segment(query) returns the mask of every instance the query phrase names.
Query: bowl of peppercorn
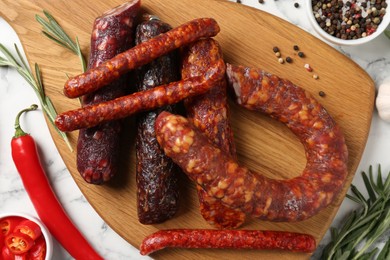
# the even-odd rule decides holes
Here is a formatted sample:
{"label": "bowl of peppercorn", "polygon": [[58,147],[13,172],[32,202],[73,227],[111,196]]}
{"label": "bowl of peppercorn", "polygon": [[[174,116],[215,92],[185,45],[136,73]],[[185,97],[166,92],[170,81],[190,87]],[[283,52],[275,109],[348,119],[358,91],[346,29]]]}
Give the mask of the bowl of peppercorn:
{"label": "bowl of peppercorn", "polygon": [[316,32],[326,40],[332,43],[340,45],[357,45],[369,42],[381,34],[386,29],[390,22],[390,15],[388,13],[386,0],[306,0],[306,6],[309,19]]}

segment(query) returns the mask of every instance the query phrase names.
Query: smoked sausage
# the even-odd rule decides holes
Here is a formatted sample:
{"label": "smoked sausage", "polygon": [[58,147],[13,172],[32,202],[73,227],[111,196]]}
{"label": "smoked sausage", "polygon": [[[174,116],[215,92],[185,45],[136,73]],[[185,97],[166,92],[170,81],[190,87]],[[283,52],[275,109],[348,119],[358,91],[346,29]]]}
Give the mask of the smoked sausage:
{"label": "smoked sausage", "polygon": [[171,230],[160,230],[150,235],[143,240],[139,251],[143,255],[147,255],[159,250],[169,247],[178,248],[196,248],[229,249],[243,249],[266,250],[287,250],[293,252],[303,252],[307,253],[315,251],[316,246],[316,242],[313,236],[304,234],[289,232],[275,231],[241,230],[218,230],[190,229],[175,229]]}
{"label": "smoked sausage", "polygon": [[152,89],[134,93],[130,95],[97,104],[92,105],[69,111],[60,114],[55,118],[55,123],[59,130],[64,131],[71,131],[79,129],[92,127],[108,121],[124,118],[139,112],[146,111],[177,103],[186,98],[207,92],[214,84],[214,82],[218,82],[221,78],[225,77],[225,62],[218,61],[214,64],[212,64],[204,75],[185,79],[156,87]]}
{"label": "smoked sausage", "polygon": [[[236,154],[232,131],[230,126],[229,117],[229,108],[227,100],[226,85],[227,87],[226,78],[224,77],[213,86],[207,93],[186,99],[184,102],[188,120],[193,124],[223,151],[236,159]],[[219,60],[223,61],[223,56],[220,46],[216,40],[209,38],[199,40],[182,48],[182,68],[181,70],[182,78],[186,78],[203,75],[209,66]],[[206,191],[203,190],[201,186],[196,185],[200,206],[200,212],[206,221],[217,228],[238,228],[245,220],[245,213],[237,209],[231,209],[225,206],[219,201],[213,197],[208,195]]]}
{"label": "smoked sausage", "polygon": [[[167,106],[158,109],[138,114],[137,119],[136,154],[136,171],[137,193],[137,212],[140,223],[145,224],[153,224],[160,223],[174,216],[178,207],[178,179],[179,167],[168,157],[164,153],[157,142],[154,129],[155,120],[160,112],[164,110],[173,112],[177,110],[172,106]],[[138,91],[141,91],[153,88],[157,86],[179,80],[180,76],[178,62],[178,53],[174,51],[166,55],[160,57],[136,71],[138,78]],[[143,20],[137,27],[135,41],[139,44],[171,29],[171,27],[154,16],[143,14]]]}
{"label": "smoked sausage", "polygon": [[[77,144],[77,168],[84,180],[89,183],[98,184],[108,181],[114,176],[118,170],[120,145],[121,141],[122,122],[118,120],[109,122],[87,129],[80,129]],[[140,0],[132,0],[104,13],[95,19],[91,36],[91,41],[90,56],[88,68],[93,68],[100,65],[103,62],[128,49],[133,45],[135,26],[134,27],[135,18],[140,8]],[[86,106],[113,99],[124,95],[128,92],[127,87],[127,77],[123,77],[95,92],[82,97],[82,106]]]}
{"label": "smoked sausage", "polygon": [[168,53],[173,50],[204,37],[212,37],[219,33],[220,29],[216,21],[211,18],[198,18],[181,25],[165,33],[159,35],[128,50],[103,63],[96,67],[91,69],[84,73],[69,79],[65,84],[64,89],[64,93],[67,97],[72,98],[78,97],[95,91],[100,88],[108,84],[130,70],[131,70],[146,64],[158,57]]}
{"label": "smoked sausage", "polygon": [[254,217],[271,221],[297,221],[304,220],[316,214],[322,209],[334,201],[346,181],[347,171],[348,152],[344,137],[340,128],[325,109],[306,91],[285,80],[260,70],[234,66],[227,64],[227,72],[229,84],[235,91],[239,104],[247,108],[260,111],[284,123],[302,142],[306,151],[307,163],[306,167],[300,176],[287,180],[275,180],[253,172],[245,167],[239,165],[236,160],[214,145],[183,117],[164,112],[159,115],[156,122],[156,131],[157,139],[164,152],[178,164],[191,180],[202,186],[208,193],[218,199],[227,206],[236,209],[240,209]]}

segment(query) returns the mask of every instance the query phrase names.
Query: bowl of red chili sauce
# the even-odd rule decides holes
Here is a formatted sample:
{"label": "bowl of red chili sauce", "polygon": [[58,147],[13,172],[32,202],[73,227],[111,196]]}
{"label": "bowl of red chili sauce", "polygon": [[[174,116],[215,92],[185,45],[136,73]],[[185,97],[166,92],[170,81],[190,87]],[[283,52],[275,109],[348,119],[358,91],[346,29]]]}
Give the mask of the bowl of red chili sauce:
{"label": "bowl of red chili sauce", "polygon": [[390,23],[390,17],[387,0],[306,0],[306,9],[308,17],[314,29],[322,38],[331,43],[342,45],[358,45],[366,43],[374,39],[383,33]]}
{"label": "bowl of red chili sauce", "polygon": [[31,215],[23,213],[0,213],[0,226],[1,230],[0,235],[0,259],[8,260],[9,259],[44,260],[48,260],[52,258],[53,248],[52,237],[44,224],[37,218]]}

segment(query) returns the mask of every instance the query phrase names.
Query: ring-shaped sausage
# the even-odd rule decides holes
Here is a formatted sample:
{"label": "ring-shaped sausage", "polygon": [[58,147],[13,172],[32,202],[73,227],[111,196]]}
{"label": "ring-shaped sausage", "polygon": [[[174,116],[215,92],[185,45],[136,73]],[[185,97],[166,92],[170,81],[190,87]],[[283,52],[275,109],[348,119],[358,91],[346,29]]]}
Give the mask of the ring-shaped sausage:
{"label": "ring-shaped sausage", "polygon": [[348,150],[340,128],[321,104],[317,101],[306,91],[288,81],[260,70],[227,64],[227,72],[229,85],[234,88],[238,103],[245,108],[262,112],[284,123],[301,141],[306,151],[307,165],[300,176],[286,180],[275,180],[253,172],[245,167],[241,166],[232,158],[216,147],[183,117],[167,113],[161,113],[156,122],[156,134],[160,145],[168,156],[181,167],[188,177],[204,188],[211,195],[219,199],[227,206],[240,209],[257,218],[273,221],[298,221],[306,219],[316,214],[334,200],[341,190],[346,180],[347,172]]}

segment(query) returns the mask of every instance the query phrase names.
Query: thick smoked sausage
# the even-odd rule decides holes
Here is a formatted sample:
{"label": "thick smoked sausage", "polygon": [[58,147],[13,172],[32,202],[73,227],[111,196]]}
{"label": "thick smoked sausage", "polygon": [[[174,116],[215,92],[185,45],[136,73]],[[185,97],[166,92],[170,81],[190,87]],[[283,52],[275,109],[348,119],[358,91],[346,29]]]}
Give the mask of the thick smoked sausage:
{"label": "thick smoked sausage", "polygon": [[[77,146],[77,168],[84,180],[89,183],[100,184],[109,180],[114,176],[118,170],[122,125],[121,121],[116,120],[102,124],[92,128],[82,129],[79,132]],[[91,43],[90,58],[88,68],[94,68],[103,62],[132,47],[133,43],[133,37],[135,29],[134,22],[140,8],[140,0],[132,0],[121,5],[107,12],[95,19],[91,39]],[[124,95],[128,92],[127,88],[128,84],[126,81],[127,77],[123,77],[95,92],[82,97],[82,106],[85,106],[113,99]]]}
{"label": "thick smoked sausage", "polygon": [[93,92],[102,87],[108,84],[130,70],[131,70],[146,64],[158,57],[168,53],[173,50],[204,37],[212,37],[219,33],[220,29],[216,21],[211,18],[198,18],[181,25],[165,33],[159,35],[128,50],[101,64],[95,68],[93,68],[82,74],[69,79],[65,84],[64,89],[64,93],[67,97],[74,98]]}
{"label": "thick smoked sausage", "polygon": [[[143,224],[153,224],[160,223],[174,216],[178,207],[178,179],[179,167],[173,163],[171,159],[164,154],[157,141],[154,128],[155,120],[160,112],[164,110],[169,111],[176,111],[174,107],[170,106],[166,106],[155,110],[137,114],[136,158],[137,206],[138,220]],[[178,62],[178,53],[174,51],[166,55],[160,57],[148,64],[143,66],[137,72],[139,85],[137,91],[141,91],[153,88],[157,86],[179,80],[180,76]],[[142,22],[137,26],[136,35],[136,44],[139,44],[171,29],[169,25],[163,22],[156,17],[150,15],[144,14]]]}
{"label": "thick smoked sausage", "polygon": [[[229,154],[234,158],[236,158],[235,146],[229,120],[229,108],[227,100],[226,81],[226,77],[219,81],[205,94],[189,98],[184,101],[187,117],[190,121],[193,124],[223,151]],[[187,46],[183,47],[182,54],[182,78],[186,78],[203,75],[210,65],[214,63],[218,60],[223,60],[222,52],[219,44],[214,40],[210,38],[199,40]],[[245,220],[245,214],[241,211],[237,209],[231,209],[225,206],[219,201],[213,197],[208,195],[206,191],[203,190],[201,186],[196,185],[200,204],[200,211],[205,220],[210,224],[218,228],[238,228]]]}

